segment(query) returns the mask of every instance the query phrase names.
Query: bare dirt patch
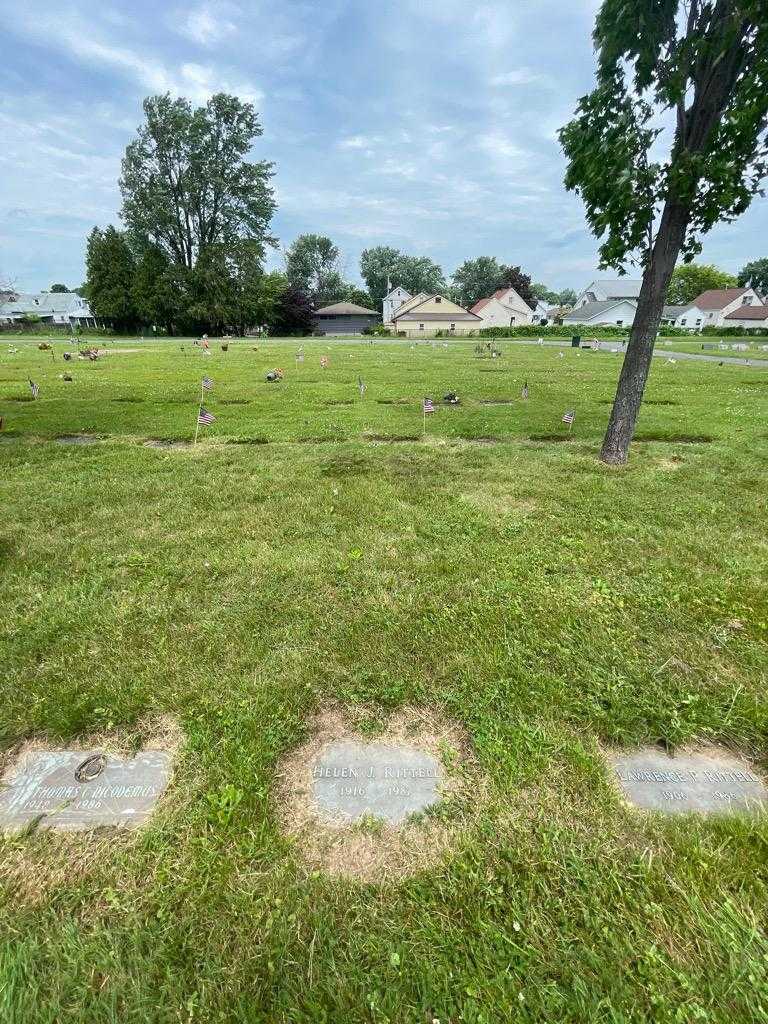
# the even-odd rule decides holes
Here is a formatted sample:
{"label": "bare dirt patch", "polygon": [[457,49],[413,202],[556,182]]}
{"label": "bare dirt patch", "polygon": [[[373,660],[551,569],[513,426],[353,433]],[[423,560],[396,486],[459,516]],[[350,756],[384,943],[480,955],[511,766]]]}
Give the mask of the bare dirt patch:
{"label": "bare dirt patch", "polygon": [[[51,891],[97,872],[114,853],[117,843],[122,850],[141,843],[141,829],[131,831],[102,828],[94,831],[72,832],[44,832],[0,834],[0,882],[16,902],[28,905],[48,903]],[[9,770],[29,752],[63,749],[82,750],[84,754],[97,751],[129,758],[141,750],[158,750],[168,752],[173,759],[182,745],[183,734],[179,723],[169,715],[144,717],[129,727],[90,733],[65,743],[42,736],[31,737],[0,752],[0,773],[4,777]],[[163,798],[164,809],[175,797],[167,791]]]}
{"label": "bare dirt patch", "polygon": [[[470,826],[485,801],[485,789],[465,730],[428,709],[404,708],[382,721],[363,709],[345,713],[337,707],[330,707],[317,715],[311,724],[311,739],[287,755],[278,767],[275,795],[276,810],[282,829],[292,840],[310,869],[320,869],[333,876],[365,881],[379,881],[412,875],[439,861],[450,849],[459,834]],[[314,800],[312,769],[325,749],[339,741],[409,745],[434,756],[444,768],[440,787],[441,801],[425,813],[413,816],[397,826],[369,818],[354,824],[323,818]]]}

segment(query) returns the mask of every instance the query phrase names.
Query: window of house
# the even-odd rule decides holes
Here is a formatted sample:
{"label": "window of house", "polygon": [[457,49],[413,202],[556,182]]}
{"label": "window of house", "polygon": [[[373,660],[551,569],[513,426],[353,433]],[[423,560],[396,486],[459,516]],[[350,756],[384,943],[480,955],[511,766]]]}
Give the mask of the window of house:
{"label": "window of house", "polygon": [[616,325],[621,326],[623,325],[623,320],[617,320],[616,323]]}
{"label": "window of house", "polygon": [[[701,318],[697,318],[695,322],[695,326],[697,326],[701,325],[702,321]],[[685,323],[685,321],[682,322]]]}
{"label": "window of house", "polygon": [[687,319],[683,318],[681,321],[681,325],[684,326],[688,325],[687,324]]}
{"label": "window of house", "polygon": [[748,295],[746,295],[742,297],[742,304],[750,305],[752,302],[752,297]]}
{"label": "window of house", "polygon": [[510,321],[510,325],[513,325],[515,322],[515,316],[511,316]]}
{"label": "window of house", "polygon": [[436,304],[441,302],[441,298],[442,297],[438,296],[435,299]]}
{"label": "window of house", "polygon": [[419,330],[424,330],[424,325],[425,324],[421,323],[419,325]]}
{"label": "window of house", "polygon": [[453,330],[455,330],[455,323],[451,323],[450,325],[450,329]]}

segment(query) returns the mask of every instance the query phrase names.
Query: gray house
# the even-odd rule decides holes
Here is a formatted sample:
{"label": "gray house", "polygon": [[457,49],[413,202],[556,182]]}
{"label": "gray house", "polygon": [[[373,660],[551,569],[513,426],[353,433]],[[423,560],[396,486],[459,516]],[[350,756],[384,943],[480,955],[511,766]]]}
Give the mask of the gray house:
{"label": "gray house", "polygon": [[11,323],[22,320],[26,317],[35,316],[41,323],[69,327],[77,326],[86,327],[97,327],[97,322],[87,300],[76,293],[40,292],[42,293],[6,293],[6,299],[0,303],[0,322]]}
{"label": "gray house", "polygon": [[348,302],[339,302],[319,309],[315,313],[315,332],[327,335],[339,335],[360,334],[366,329],[382,321],[381,315],[376,311]]}

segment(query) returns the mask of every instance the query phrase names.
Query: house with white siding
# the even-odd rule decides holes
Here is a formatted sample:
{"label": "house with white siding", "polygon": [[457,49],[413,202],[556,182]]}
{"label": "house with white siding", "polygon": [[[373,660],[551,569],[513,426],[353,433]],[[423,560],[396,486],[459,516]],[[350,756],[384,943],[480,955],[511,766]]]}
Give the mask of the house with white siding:
{"label": "house with white siding", "polygon": [[597,279],[593,281],[579,294],[574,305],[574,314],[579,307],[592,303],[612,301],[638,301],[643,279],[635,279],[627,277],[620,277],[616,279]]}
{"label": "house with white siding", "polygon": [[480,299],[471,308],[470,312],[480,318],[482,322],[481,327],[510,326],[526,325],[531,323],[535,313],[514,288],[508,287],[498,290],[488,297]]}
{"label": "house with white siding", "polygon": [[407,290],[397,285],[389,291],[382,301],[383,324],[387,325],[391,323],[394,313],[406,302],[414,298]]}
{"label": "house with white siding", "polygon": [[11,323],[35,317],[42,323],[68,327],[97,327],[97,322],[87,300],[73,292],[43,292],[39,293],[14,293],[0,304],[0,322]]}
{"label": "house with white siding", "polygon": [[686,327],[709,327],[726,326],[726,318],[743,307],[763,305],[761,296],[750,286],[740,288],[716,289],[707,290],[700,294],[680,316],[676,325]]}
{"label": "house with white siding", "polygon": [[563,317],[561,322],[565,326],[610,326],[632,327],[637,307],[637,302],[630,299],[620,300],[603,300],[586,302],[575,307]]}

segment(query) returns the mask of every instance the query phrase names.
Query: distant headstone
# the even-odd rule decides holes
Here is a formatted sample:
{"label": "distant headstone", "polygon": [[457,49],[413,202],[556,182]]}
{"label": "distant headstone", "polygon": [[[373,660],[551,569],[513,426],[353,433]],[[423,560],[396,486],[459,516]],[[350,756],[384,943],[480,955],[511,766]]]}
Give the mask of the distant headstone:
{"label": "distant headstone", "polygon": [[81,751],[33,751],[26,754],[0,785],[0,829],[19,830],[39,819],[39,827],[71,831],[82,831],[107,825],[134,828],[144,823],[150,816],[155,804],[166,788],[170,778],[171,755],[162,751],[145,751],[126,759],[111,755],[87,754]]}
{"label": "distant headstone", "polygon": [[673,757],[652,747],[629,754],[610,754],[609,760],[619,786],[628,802],[640,808],[674,814],[693,812],[705,813],[752,812],[768,809],[768,786],[742,761],[722,753],[682,753]]}
{"label": "distant headstone", "polygon": [[391,824],[399,824],[412,814],[425,809],[440,800],[438,787],[443,777],[441,764],[435,757],[417,748],[392,744],[339,741],[331,744],[323,750],[312,768],[313,791],[317,809],[322,816],[351,823],[367,815],[383,819]]}

